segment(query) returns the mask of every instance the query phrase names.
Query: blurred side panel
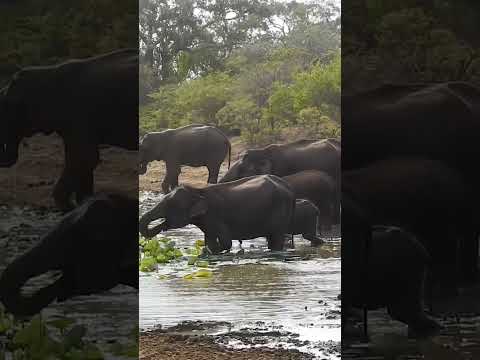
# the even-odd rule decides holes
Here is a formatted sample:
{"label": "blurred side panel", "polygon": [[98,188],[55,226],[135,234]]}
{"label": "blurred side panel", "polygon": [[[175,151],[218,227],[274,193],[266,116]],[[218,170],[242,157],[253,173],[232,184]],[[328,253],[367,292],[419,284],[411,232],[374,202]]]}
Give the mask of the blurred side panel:
{"label": "blurred side panel", "polygon": [[478,326],[480,310],[479,251],[478,237],[480,226],[478,210],[480,170],[476,165],[480,152],[477,144],[480,139],[480,46],[477,35],[480,22],[479,4],[471,1],[367,1],[343,0],[342,5],[342,315],[342,359],[359,359],[375,356],[386,359],[404,356],[412,359],[429,358],[477,358],[480,353],[480,337]]}
{"label": "blurred side panel", "polygon": [[138,2],[129,0],[111,1],[24,1],[0,1],[0,359],[97,358],[138,358],[138,180],[137,161],[138,139]]}

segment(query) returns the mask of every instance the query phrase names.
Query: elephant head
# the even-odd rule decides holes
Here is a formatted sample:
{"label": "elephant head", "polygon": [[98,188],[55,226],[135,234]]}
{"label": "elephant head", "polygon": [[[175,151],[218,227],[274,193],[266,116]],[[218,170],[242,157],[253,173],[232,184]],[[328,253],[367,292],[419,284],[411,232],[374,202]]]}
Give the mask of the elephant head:
{"label": "elephant head", "polygon": [[42,274],[58,266],[52,262],[58,261],[42,251],[44,250],[37,247],[17,258],[5,269],[0,278],[0,301],[10,313],[22,316],[30,316],[36,314],[55,300],[63,287],[63,278],[57,279],[56,281],[41,289],[31,296],[25,296],[21,294],[22,287],[29,279]]}
{"label": "elephant head", "polygon": [[[62,301],[78,295],[88,295],[110,289],[120,283],[138,288],[138,258],[136,252],[138,245],[137,225],[138,201],[120,196],[106,196],[99,193],[68,214],[49,232],[41,239],[40,243],[10,263],[0,276],[0,300],[8,311],[16,315],[30,316],[35,314],[55,300]],[[22,288],[28,280],[52,270],[61,272],[61,276],[48,285],[40,289],[30,296],[22,295]],[[104,260],[110,258],[109,262]]]}
{"label": "elephant head", "polygon": [[[198,192],[198,189],[194,189],[181,186],[166,194],[156,206],[141,217],[139,224],[139,231],[145,237],[150,238],[162,231],[174,228],[181,228],[191,223],[193,218],[203,215],[208,211],[208,203],[206,198]],[[165,219],[162,223],[150,229],[149,224],[158,219]]]}
{"label": "elephant head", "polygon": [[152,161],[157,160],[165,160],[165,157],[167,145],[167,138],[168,140],[167,132],[159,132],[149,133],[143,136],[140,141],[139,148],[139,174],[142,175],[146,173],[148,164]]}
{"label": "elephant head", "polygon": [[269,174],[278,175],[282,172],[279,168],[278,155],[274,147],[270,146],[262,149],[253,149],[247,150],[222,178],[219,182],[226,182],[256,175],[264,175]]}

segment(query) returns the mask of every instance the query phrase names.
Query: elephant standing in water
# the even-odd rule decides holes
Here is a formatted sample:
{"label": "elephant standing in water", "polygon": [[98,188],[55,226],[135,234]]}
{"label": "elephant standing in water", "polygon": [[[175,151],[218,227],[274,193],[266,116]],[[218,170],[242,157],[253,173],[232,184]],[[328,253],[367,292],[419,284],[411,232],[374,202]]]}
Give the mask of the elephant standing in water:
{"label": "elephant standing in water", "polygon": [[138,118],[138,49],[128,49],[80,60],[72,60],[58,65],[41,67],[31,67],[25,68],[15,74],[0,95],[0,167],[11,167],[17,162],[19,145],[22,139],[37,133],[57,133],[64,140],[65,158],[64,170],[55,187],[53,194],[57,206],[64,211],[72,210],[75,206],[71,195],[76,195],[77,204],[93,194],[93,173],[99,161],[99,146],[102,144],[121,147],[130,150],[137,150]]}
{"label": "elephant standing in water", "polygon": [[[449,167],[458,171],[472,192],[471,196],[476,203],[480,202],[480,193],[478,185],[480,181],[480,168],[477,163],[480,156],[480,148],[477,143],[480,138],[480,88],[465,82],[446,82],[433,84],[385,85],[376,89],[352,95],[342,95],[342,144],[350,150],[342,155],[342,171],[361,168],[380,160],[398,157],[421,157],[445,162]],[[478,238],[480,228],[476,227],[476,238],[468,252],[476,255],[475,261],[469,261],[469,278],[473,280],[478,278],[479,269],[478,264],[479,245]]]}
{"label": "elephant standing in water", "polygon": [[468,278],[470,267],[476,256],[469,251],[474,241],[474,217],[473,206],[470,202],[470,193],[463,180],[456,171],[441,162],[427,159],[410,159],[400,158],[377,162],[365,168],[352,171],[345,171],[342,175],[342,183],[343,191],[348,191],[370,214],[372,223],[399,226],[415,234],[427,249],[432,258],[432,270],[439,288],[443,293],[455,292],[458,285],[458,274],[460,265],[464,278]]}
{"label": "elephant standing in water", "polygon": [[282,177],[291,187],[294,192],[297,199],[305,199],[309,200],[318,208],[319,214],[319,228],[322,226],[329,228],[334,224],[338,224],[340,222],[338,205],[337,202],[336,184],[334,179],[325,172],[316,170],[306,170],[290,175]]}
{"label": "elephant standing in water", "polygon": [[[35,314],[55,300],[62,301],[78,295],[87,295],[108,290],[119,284],[124,284],[138,289],[138,200],[116,195],[107,195],[100,194],[88,199],[80,206],[68,214],[48,233],[41,239],[40,243],[11,262],[0,276],[0,300],[8,311],[16,315],[29,316]],[[31,296],[21,295],[22,286],[31,278],[45,273],[51,270],[58,270],[62,272],[61,277],[45,287],[40,289]]]}
{"label": "elephant standing in water", "polygon": [[[163,231],[174,228],[180,228],[190,224],[196,225],[203,231],[207,248],[213,253],[218,253],[224,250],[230,250],[232,246],[232,240],[245,240],[263,236],[267,237],[268,247],[272,250],[282,250],[284,245],[284,235],[288,233],[293,221],[295,202],[294,194],[288,184],[280,178],[272,175],[265,175],[246,178],[226,183],[208,185],[203,188],[195,188],[188,186],[181,186],[166,195],[156,206],[141,217],[139,225],[139,229],[142,235],[149,238]],[[153,221],[161,218],[165,220],[151,229],[148,225]]]}
{"label": "elephant standing in water", "polygon": [[141,139],[140,144],[139,174],[145,174],[147,170],[147,166],[150,161],[161,160],[165,161],[167,173],[162,184],[162,191],[166,193],[178,186],[178,177],[180,173],[182,165],[197,167],[206,166],[209,172],[208,183],[217,183],[220,167],[228,152],[228,168],[230,168],[231,152],[231,145],[227,136],[216,127],[196,124],[194,124],[174,129],[170,129],[159,132],[148,133]]}
{"label": "elephant standing in water", "polygon": [[346,323],[348,309],[352,307],[363,308],[372,310],[386,306],[391,317],[408,325],[409,331],[416,336],[428,336],[437,333],[441,326],[435,321],[427,316],[424,311],[424,302],[425,274],[430,260],[427,252],[420,242],[411,234],[399,228],[387,226],[372,226],[368,215],[362,207],[351,199],[343,196],[342,205],[342,328]]}
{"label": "elephant standing in water", "polygon": [[320,214],[319,210],[311,201],[304,199],[297,199],[296,202],[293,226],[292,227],[289,232],[293,235],[301,234],[303,238],[310,241],[312,246],[318,246],[324,243],[323,240],[317,237],[317,227],[318,219]]}
{"label": "elephant standing in water", "polygon": [[[335,139],[325,139],[323,140],[301,140],[283,145],[273,144],[264,148],[247,150],[242,156],[223,177],[219,182],[226,182],[245,177],[262,174],[271,174],[283,177],[307,170],[315,170],[322,171],[329,175],[333,180],[335,184],[335,207],[336,211],[335,218],[339,222],[340,200],[340,173],[341,145],[339,141]],[[321,209],[322,205],[307,197],[317,205]]]}

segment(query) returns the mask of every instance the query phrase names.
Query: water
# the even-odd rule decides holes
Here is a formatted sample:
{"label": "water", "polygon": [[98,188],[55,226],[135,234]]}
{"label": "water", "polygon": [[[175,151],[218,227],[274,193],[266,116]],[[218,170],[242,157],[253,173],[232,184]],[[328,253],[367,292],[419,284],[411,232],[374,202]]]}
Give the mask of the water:
{"label": "water", "polygon": [[[193,330],[212,335],[223,335],[218,339],[225,344],[239,348],[249,346],[280,346],[297,349],[324,358],[339,358],[338,352],[331,352],[332,344],[338,347],[340,340],[340,302],[338,298],[340,291],[340,242],[338,237],[318,248],[312,248],[309,242],[296,235],[295,250],[283,252],[274,256],[267,250],[265,238],[243,241],[242,247],[246,252],[242,255],[216,257],[216,262],[210,265],[214,275],[210,278],[186,280],[183,276],[194,271],[184,260],[171,264],[159,266],[158,272],[151,274],[140,273],[140,329],[147,330],[160,326],[179,332],[188,332]],[[196,239],[203,239],[203,232],[191,225],[181,229],[166,232],[161,235],[171,238],[179,248],[191,246]],[[144,194],[141,199],[141,213],[159,200],[154,194]],[[241,249],[235,240],[231,253],[235,254]]]}
{"label": "water", "polygon": [[[101,348],[108,351],[110,343],[129,343],[133,340],[131,334],[137,324],[138,304],[138,296],[137,291],[125,286],[119,286],[109,291],[97,295],[76,297],[61,303],[52,303],[42,311],[42,319],[47,320],[57,316],[64,316],[75,319],[77,325],[83,325],[87,327],[86,339],[92,342],[102,338],[103,343],[97,343]],[[36,244],[40,240],[41,236],[58,223],[61,215],[48,209],[31,207],[14,207],[0,206],[0,273],[10,261]],[[50,272],[28,282],[24,289],[27,294],[37,288],[42,287],[53,280],[57,274]],[[106,358],[122,359],[122,357],[114,356],[110,358],[107,354]]]}

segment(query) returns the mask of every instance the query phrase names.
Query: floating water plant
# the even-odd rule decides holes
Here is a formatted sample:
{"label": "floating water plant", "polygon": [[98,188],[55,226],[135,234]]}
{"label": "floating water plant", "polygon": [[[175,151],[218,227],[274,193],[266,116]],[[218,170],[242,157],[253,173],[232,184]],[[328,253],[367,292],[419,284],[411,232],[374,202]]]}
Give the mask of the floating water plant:
{"label": "floating water plant", "polygon": [[195,265],[204,268],[208,267],[208,261],[197,259],[202,253],[205,242],[202,240],[196,240],[193,246],[182,250],[176,247],[176,243],[169,238],[151,239],[147,239],[140,237],[139,239],[140,255],[140,271],[145,272],[151,272],[156,271],[159,265],[167,264],[187,256],[187,264],[192,266]]}

